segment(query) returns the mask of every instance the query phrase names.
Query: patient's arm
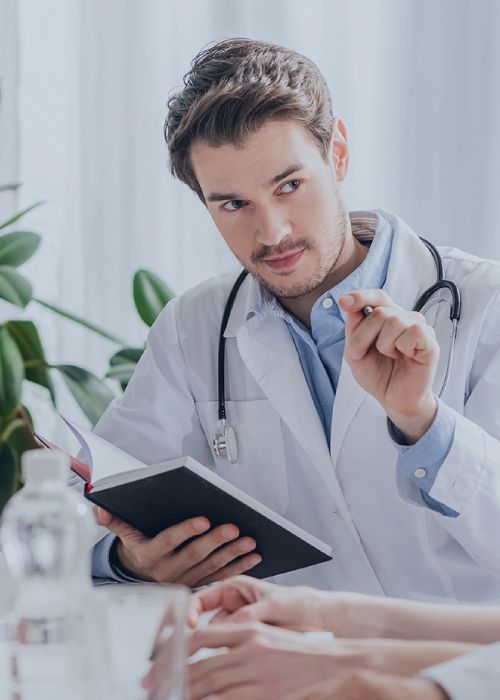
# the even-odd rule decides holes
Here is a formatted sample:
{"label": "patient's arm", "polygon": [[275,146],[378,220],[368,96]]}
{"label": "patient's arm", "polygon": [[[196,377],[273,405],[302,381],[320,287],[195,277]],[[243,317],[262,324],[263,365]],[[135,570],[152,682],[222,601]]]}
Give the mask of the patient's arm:
{"label": "patient's arm", "polygon": [[337,644],[358,654],[359,658],[363,659],[361,667],[402,676],[412,676],[428,667],[442,663],[479,649],[478,645],[459,642],[388,639],[360,639],[358,640],[336,640]]}
{"label": "patient's arm", "polygon": [[[487,644],[500,640],[500,606],[462,606],[447,604],[424,603],[388,598],[384,599],[368,596],[353,596],[346,594],[342,613],[339,617],[344,617],[344,624],[348,636],[357,637],[380,637],[406,639],[441,640],[480,644]],[[338,604],[332,597],[331,606],[327,606],[325,626],[335,630],[338,614]]]}
{"label": "patient's arm", "polygon": [[500,640],[500,606],[462,606],[447,604],[424,603],[341,592],[327,592],[305,587],[288,588],[243,576],[238,576],[210,588],[201,590],[191,597],[189,609],[189,621],[192,627],[196,627],[201,615],[209,611],[219,610],[212,622],[239,623],[257,621],[292,629],[323,629],[331,631],[338,637],[349,638],[383,637],[388,638],[432,640],[445,640],[468,643],[485,644]]}

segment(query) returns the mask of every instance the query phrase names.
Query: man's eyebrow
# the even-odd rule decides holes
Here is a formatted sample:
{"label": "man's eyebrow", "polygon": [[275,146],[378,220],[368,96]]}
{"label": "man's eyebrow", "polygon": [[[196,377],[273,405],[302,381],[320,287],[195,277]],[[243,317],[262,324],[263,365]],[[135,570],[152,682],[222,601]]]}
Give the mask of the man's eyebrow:
{"label": "man's eyebrow", "polygon": [[[302,169],[304,165],[300,163],[295,163],[286,168],[285,170],[275,176],[267,183],[267,187],[271,187],[292,174]],[[207,201],[214,202],[220,201],[241,200],[245,198],[235,192],[223,193],[213,192],[207,196]]]}

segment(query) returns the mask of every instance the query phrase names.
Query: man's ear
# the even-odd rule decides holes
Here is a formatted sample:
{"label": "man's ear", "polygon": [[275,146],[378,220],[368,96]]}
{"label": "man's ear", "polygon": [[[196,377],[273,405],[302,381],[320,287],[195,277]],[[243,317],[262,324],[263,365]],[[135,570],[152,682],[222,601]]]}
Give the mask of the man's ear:
{"label": "man's ear", "polygon": [[349,159],[349,153],[346,128],[343,122],[340,118],[335,118],[332,133],[330,148],[333,164],[335,168],[337,180],[342,181],[346,178],[348,169]]}

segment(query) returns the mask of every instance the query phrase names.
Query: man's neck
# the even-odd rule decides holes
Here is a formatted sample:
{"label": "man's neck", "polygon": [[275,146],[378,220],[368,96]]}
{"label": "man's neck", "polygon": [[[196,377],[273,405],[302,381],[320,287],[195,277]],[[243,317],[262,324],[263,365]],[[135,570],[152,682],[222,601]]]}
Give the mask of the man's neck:
{"label": "man's neck", "polygon": [[304,324],[307,328],[311,328],[311,312],[315,302],[320,297],[350,275],[364,260],[368,252],[368,248],[359,242],[349,231],[342,251],[334,267],[327,276],[321,285],[316,288],[308,294],[293,298],[278,298],[282,306]]}

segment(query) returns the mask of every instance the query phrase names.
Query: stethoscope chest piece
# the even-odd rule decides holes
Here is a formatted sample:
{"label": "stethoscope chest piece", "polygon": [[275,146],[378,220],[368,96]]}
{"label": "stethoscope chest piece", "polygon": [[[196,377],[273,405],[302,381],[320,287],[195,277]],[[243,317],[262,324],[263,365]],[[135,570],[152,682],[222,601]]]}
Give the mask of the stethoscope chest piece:
{"label": "stethoscope chest piece", "polygon": [[236,463],[237,459],[237,442],[235,433],[232,427],[228,425],[225,419],[220,419],[217,424],[217,431],[213,441],[213,449],[216,456],[222,458],[226,458],[231,463]]}

